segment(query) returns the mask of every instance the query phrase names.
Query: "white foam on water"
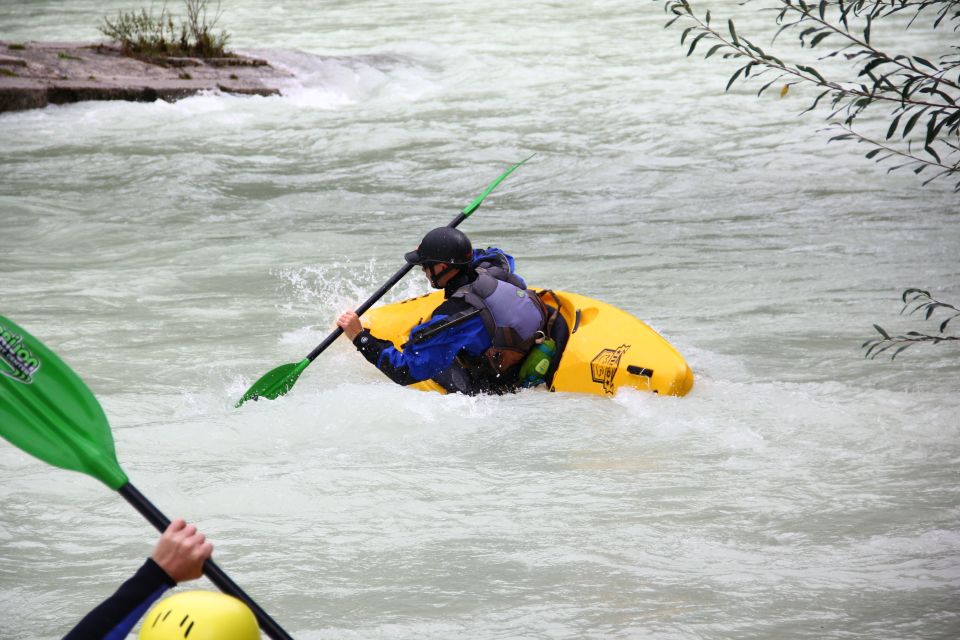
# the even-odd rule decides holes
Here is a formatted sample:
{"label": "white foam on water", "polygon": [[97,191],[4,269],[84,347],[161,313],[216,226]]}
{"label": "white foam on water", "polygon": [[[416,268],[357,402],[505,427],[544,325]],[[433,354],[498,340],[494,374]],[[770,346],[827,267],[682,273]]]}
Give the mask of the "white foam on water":
{"label": "white foam on water", "polygon": [[372,101],[392,101],[413,102],[437,90],[439,84],[431,78],[432,74],[415,59],[406,55],[389,52],[358,55],[320,55],[287,50],[272,50],[254,53],[267,57],[274,66],[291,74],[292,78],[281,80],[280,85],[285,100],[294,107],[333,110]]}

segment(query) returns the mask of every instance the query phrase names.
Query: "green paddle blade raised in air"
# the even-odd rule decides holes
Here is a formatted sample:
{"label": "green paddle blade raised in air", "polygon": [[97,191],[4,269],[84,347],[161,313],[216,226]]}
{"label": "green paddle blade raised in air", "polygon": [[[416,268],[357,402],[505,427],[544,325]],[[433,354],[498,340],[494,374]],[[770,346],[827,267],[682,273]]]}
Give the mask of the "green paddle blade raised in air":
{"label": "green paddle blade raised in air", "polygon": [[311,362],[308,357],[299,362],[281,365],[273,369],[263,376],[255,383],[251,387],[237,403],[234,407],[239,407],[248,400],[261,398],[274,399],[287,393],[293,386],[301,374]]}
{"label": "green paddle blade raised in air", "polygon": [[39,341],[7,318],[0,316],[0,435],[27,453],[52,465],[90,475],[115,490],[127,482],[127,478],[117,461],[110,427],[102,408],[85,383],[57,356]]}
{"label": "green paddle blade raised in air", "polygon": [[476,210],[487,196],[507,177],[514,171],[532,158],[536,154],[532,154],[521,161],[516,163],[509,168],[494,181],[473,201],[462,210],[462,215],[467,218]]}

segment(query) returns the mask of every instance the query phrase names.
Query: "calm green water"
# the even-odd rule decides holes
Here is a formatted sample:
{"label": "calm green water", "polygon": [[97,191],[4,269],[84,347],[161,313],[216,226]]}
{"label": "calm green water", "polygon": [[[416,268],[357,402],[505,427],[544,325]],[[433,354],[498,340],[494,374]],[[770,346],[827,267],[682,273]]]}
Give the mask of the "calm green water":
{"label": "calm green water", "polygon": [[[203,95],[173,104],[88,103],[0,116],[1,312],[31,330],[73,365],[99,397],[112,423],[120,461],[135,484],[165,512],[195,521],[215,541],[219,563],[297,638],[953,638],[960,635],[960,401],[956,347],[918,347],[891,361],[865,361],[859,348],[876,322],[894,331],[936,327],[896,316],[904,287],[928,287],[947,301],[960,302],[958,197],[947,182],[922,188],[912,173],[884,174],[855,147],[830,144],[817,116],[795,117],[813,96],[755,97],[756,86],[722,93],[732,67],[685,57],[657,2],[275,2],[225,1],[221,21],[241,50],[253,50],[298,73],[279,99]],[[393,386],[343,343],[325,352],[284,400],[231,408],[241,393],[270,367],[300,359],[325,337],[338,313],[372,294],[427,229],[446,223],[506,167],[534,152],[538,155],[503,184],[462,228],[480,245],[497,244],[512,253],[529,282],[598,297],[647,320],[685,355],[698,377],[692,395],[682,399],[625,394],[614,399],[533,392],[506,398],[438,397]],[[156,536],[122,500],[89,478],[57,470],[0,445],[0,638],[57,638],[140,564]],[[99,16],[131,5],[119,2],[0,2],[0,39],[94,40]],[[889,31],[889,45],[937,49],[952,35]],[[717,15],[737,11],[742,32],[765,23],[761,14],[713,2]],[[426,290],[413,275],[387,297],[394,301]]]}

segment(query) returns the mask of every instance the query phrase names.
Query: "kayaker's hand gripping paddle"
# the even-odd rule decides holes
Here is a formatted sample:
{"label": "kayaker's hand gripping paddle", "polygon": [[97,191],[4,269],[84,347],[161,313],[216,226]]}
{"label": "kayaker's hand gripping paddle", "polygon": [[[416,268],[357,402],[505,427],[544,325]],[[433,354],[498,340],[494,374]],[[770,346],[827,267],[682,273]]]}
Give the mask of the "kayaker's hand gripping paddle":
{"label": "kayaker's hand gripping paddle", "polygon": [[[285,394],[292,388],[303,371],[329,346],[344,332],[339,326],[300,362],[281,365],[273,369],[256,381],[234,406],[238,407],[248,400],[261,398],[274,399]],[[533,156],[527,158],[511,166],[487,187],[484,191],[446,226],[455,228],[476,210],[487,195],[491,192],[509,175]],[[406,264],[398,271],[367,300],[355,310],[358,316],[363,314],[412,269],[414,265]]]}
{"label": "kayaker's hand gripping paddle", "polygon": [[[10,320],[0,315],[0,435],[29,454],[52,465],[92,476],[119,493],[162,533],[171,522],[131,484],[117,461],[110,426],[100,405],[93,394],[74,371],[38,340]],[[243,601],[254,613],[262,630],[273,640],[291,640],[290,636],[209,558],[204,564],[203,573],[222,591]]]}

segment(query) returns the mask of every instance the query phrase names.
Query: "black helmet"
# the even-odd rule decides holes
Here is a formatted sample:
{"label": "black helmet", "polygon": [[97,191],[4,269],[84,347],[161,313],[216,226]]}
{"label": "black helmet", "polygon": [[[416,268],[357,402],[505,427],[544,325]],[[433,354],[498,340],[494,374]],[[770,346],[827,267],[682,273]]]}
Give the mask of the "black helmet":
{"label": "black helmet", "polygon": [[458,266],[466,266],[472,262],[473,254],[471,242],[465,234],[453,227],[442,227],[431,230],[424,236],[417,250],[406,253],[404,257],[409,264],[421,265],[443,263]]}

